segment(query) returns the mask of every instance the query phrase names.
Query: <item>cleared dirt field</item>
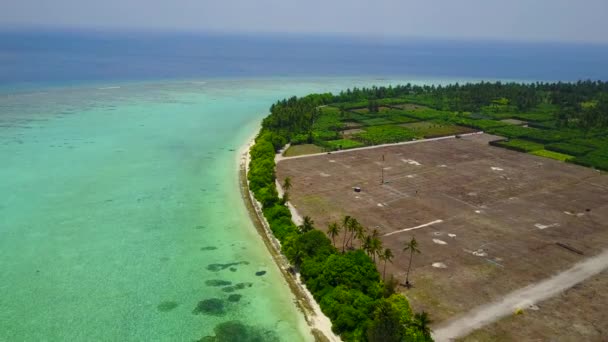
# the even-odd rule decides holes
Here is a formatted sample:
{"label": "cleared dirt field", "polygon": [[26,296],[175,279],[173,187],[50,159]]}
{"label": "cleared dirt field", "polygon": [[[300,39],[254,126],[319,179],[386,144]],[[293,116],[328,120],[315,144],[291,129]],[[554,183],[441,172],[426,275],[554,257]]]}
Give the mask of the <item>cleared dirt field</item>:
{"label": "cleared dirt field", "polygon": [[[396,257],[386,270],[403,281],[408,259],[401,251],[405,242],[416,236],[422,253],[415,256],[410,277],[415,287],[405,292],[415,309],[428,311],[436,323],[466,312],[480,305],[499,300],[508,293],[544,279],[608,248],[608,177],[587,168],[494,147],[486,143],[494,137],[483,134],[467,137],[283,160],[276,167],[280,183],[288,175],[292,180],[291,201],[302,216],[311,216],[319,229],[346,215],[354,216],[369,229],[377,228],[383,235],[383,244],[395,251]],[[570,328],[566,322],[560,326],[557,320],[569,317],[573,305],[590,315],[599,307],[588,295],[579,295],[548,306],[541,305],[530,317],[542,317],[518,325],[519,332],[506,338],[539,338],[544,330],[551,337]],[[578,335],[588,340],[598,340],[597,328]],[[593,278],[606,284],[606,272]],[[498,332],[502,324],[509,329],[514,328],[501,321],[493,329]],[[606,296],[597,296],[602,305],[608,305]],[[608,323],[604,320],[599,323],[604,332]],[[359,194],[353,191],[355,185],[363,189]],[[546,319],[555,320],[556,324],[546,323]],[[525,314],[513,319],[527,319]],[[383,167],[385,184],[381,184]]]}
{"label": "cleared dirt field", "polygon": [[520,315],[513,315],[476,331],[468,336],[459,340],[468,342],[517,341],[608,341],[608,311],[606,307],[608,300],[608,270],[604,272],[577,285],[559,295],[541,303]]}

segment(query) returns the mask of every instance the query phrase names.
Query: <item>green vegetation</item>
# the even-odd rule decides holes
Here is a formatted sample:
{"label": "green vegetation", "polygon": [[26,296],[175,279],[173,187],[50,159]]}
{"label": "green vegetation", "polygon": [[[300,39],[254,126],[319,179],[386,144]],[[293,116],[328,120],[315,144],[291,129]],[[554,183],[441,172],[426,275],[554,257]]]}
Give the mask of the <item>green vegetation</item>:
{"label": "green vegetation", "polygon": [[454,135],[466,133],[471,131],[471,129],[465,127],[448,124],[444,124],[432,121],[422,121],[419,122],[412,123],[400,125],[413,131],[417,137],[422,138],[429,138]]}
{"label": "green vegetation", "polygon": [[[576,83],[537,83],[523,84],[499,82],[441,86],[417,86],[409,84],[397,86],[348,89],[337,95],[327,94],[311,95],[300,99],[294,98],[278,102],[271,107],[271,114],[265,121],[264,126],[293,144],[313,144],[331,150],[364,146],[457,134],[467,131],[461,127],[484,131],[509,138],[509,142],[498,143],[494,145],[525,152],[538,151],[542,149],[576,157],[565,159],[578,164],[606,170],[608,160],[602,151],[608,150],[608,82],[581,81]],[[500,120],[513,119],[526,121],[528,127],[515,125]],[[353,133],[346,130],[353,127],[361,128],[363,132]],[[548,152],[540,152],[545,156],[565,158]]]}
{"label": "green vegetation", "polygon": [[548,145],[545,148],[548,150],[575,156],[581,156],[585,155],[593,150],[593,148],[582,145],[579,145],[567,142],[562,143],[556,143]]}
{"label": "green vegetation", "polygon": [[568,161],[573,159],[574,157],[570,155],[565,154],[546,150],[542,149],[543,150],[539,150],[530,152],[530,153],[535,155],[549,158],[561,161]]}
{"label": "green vegetation", "polygon": [[326,147],[331,150],[336,150],[347,149],[365,146],[365,144],[361,142],[350,139],[340,139],[336,140],[332,140],[323,142],[322,145]]}
{"label": "green vegetation", "polygon": [[[279,198],[275,184],[275,154],[288,140],[292,133],[288,129],[270,128],[278,122],[267,117],[251,151],[251,157],[248,176],[249,186],[255,197],[262,205],[264,215],[267,220],[274,235],[282,243],[282,251],[300,273],[307,287],[312,293],[324,312],[332,320],[332,329],[346,341],[384,341],[388,340],[431,341],[428,325],[421,325],[418,319],[413,315],[405,297],[395,294],[395,281],[384,283],[373,260],[380,255],[382,260],[387,254],[382,245],[377,231],[369,233],[356,219],[348,217],[343,220],[342,225],[330,225],[329,236],[314,228],[314,222],[309,218],[305,218],[303,226],[298,227],[292,222],[289,210],[285,204],[285,198]],[[344,232],[344,238],[341,242],[341,251],[335,247],[336,237],[340,231]],[[306,103],[314,103],[313,99],[305,98],[301,108],[307,108]],[[287,194],[292,180],[286,179],[284,183]],[[359,249],[354,249],[355,241],[359,241]],[[390,331],[382,329],[385,325],[392,327]],[[318,113],[316,107],[307,109]],[[296,100],[293,107],[298,107]],[[286,126],[296,126],[285,123]]]}
{"label": "green vegetation", "polygon": [[540,144],[530,141],[518,139],[513,139],[505,141],[498,141],[492,145],[502,147],[521,152],[530,152],[544,149],[544,145]]}
{"label": "green vegetation", "polygon": [[382,126],[375,126],[367,127],[364,132],[358,133],[354,135],[355,138],[367,145],[372,145],[401,142],[414,139],[416,136],[414,132],[404,127],[387,125]]}

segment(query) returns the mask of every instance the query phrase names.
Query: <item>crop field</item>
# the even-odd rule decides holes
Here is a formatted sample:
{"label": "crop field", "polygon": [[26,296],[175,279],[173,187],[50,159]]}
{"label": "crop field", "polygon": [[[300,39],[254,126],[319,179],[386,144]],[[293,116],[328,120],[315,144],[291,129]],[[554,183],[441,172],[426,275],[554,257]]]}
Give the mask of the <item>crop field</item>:
{"label": "crop field", "polygon": [[[403,283],[410,254],[402,253],[403,245],[413,237],[417,239],[421,253],[414,256],[410,277],[414,287],[410,289],[400,288],[410,300],[416,311],[426,310],[436,324],[485,304],[501,300],[506,294],[548,278],[608,248],[608,176],[581,166],[488,145],[496,137],[479,134],[455,139],[415,142],[407,144],[284,159],[277,164],[277,179],[282,183],[286,176],[291,178],[290,201],[302,216],[310,216],[321,230],[346,215],[355,216],[366,228],[379,230],[384,246],[394,251],[395,259],[387,265],[387,277],[392,274]],[[524,314],[505,318],[472,334],[469,340],[496,340],[496,336],[520,340],[545,340],[563,334],[572,340],[598,341],[606,338],[607,329],[605,307],[608,303],[608,296],[602,288],[607,282],[605,272],[568,290],[566,294],[552,298],[533,307],[522,306]],[[352,187],[360,187],[362,192],[354,192]],[[583,317],[597,317],[587,321]],[[377,262],[381,271],[384,264]]]}

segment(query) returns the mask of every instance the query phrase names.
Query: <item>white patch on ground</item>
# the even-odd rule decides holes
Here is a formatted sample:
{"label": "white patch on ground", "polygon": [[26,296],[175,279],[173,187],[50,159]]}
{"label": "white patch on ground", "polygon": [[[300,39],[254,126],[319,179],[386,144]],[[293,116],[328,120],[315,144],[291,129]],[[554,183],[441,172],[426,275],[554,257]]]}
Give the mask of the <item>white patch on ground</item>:
{"label": "white patch on ground", "polygon": [[514,200],[517,198],[515,197],[510,197],[509,200]]}
{"label": "white patch on ground", "polygon": [[456,237],[458,235],[454,234],[448,234],[449,237],[452,238]]}
{"label": "white patch on ground", "polygon": [[384,170],[390,170],[393,168],[391,167],[385,167]]}
{"label": "white patch on ground", "polygon": [[448,166],[444,164],[441,165],[440,165],[437,167],[445,168]]}
{"label": "white patch on ground", "polygon": [[448,267],[443,263],[439,262],[436,262],[432,264],[432,267],[445,269],[446,268]]}
{"label": "white patch on ground", "polygon": [[418,229],[444,222],[440,219],[431,222],[414,227],[395,231],[390,233],[385,234],[382,236],[388,236],[399,233],[409,231]]}
{"label": "white patch on ground", "polygon": [[413,178],[416,176],[414,175],[408,175],[405,177],[409,178]]}
{"label": "white patch on ground", "polygon": [[444,245],[445,245],[448,243],[444,241],[439,239],[433,239],[432,241],[437,244]]}
{"label": "white patch on ground", "polygon": [[480,210],[475,210],[475,213],[480,214],[483,212]]}
{"label": "white patch on ground", "polygon": [[490,168],[494,171],[502,171],[505,170],[499,167],[492,167]]}
{"label": "white patch on ground", "polygon": [[381,203],[378,203],[377,205],[378,207],[382,207],[385,206]]}
{"label": "white patch on ground", "polygon": [[542,230],[549,228],[556,227],[560,225],[558,223],[548,224],[550,225],[545,225],[538,223],[534,225],[536,226],[535,227]]}
{"label": "white patch on ground", "polygon": [[421,166],[422,165],[418,162],[414,160],[410,159],[400,159],[404,162],[408,164],[417,166]]}
{"label": "white patch on ground", "polygon": [[527,307],[536,310],[533,306],[537,303],[555,296],[597,274],[608,268],[608,249],[598,255],[575,265],[569,269],[543,281],[522,288],[504,296],[497,301],[480,306],[461,316],[443,323],[439,327],[435,327],[433,334],[433,339],[438,342],[454,340],[482,327],[514,313],[514,309]]}
{"label": "white patch on ground", "polygon": [[359,196],[355,196],[356,200],[357,199],[361,198]]}
{"label": "white patch on ground", "polygon": [[329,160],[330,163],[335,163],[336,161],[332,159],[333,160]]}
{"label": "white patch on ground", "polygon": [[573,213],[568,211],[564,211],[564,213],[568,215],[573,216],[581,217],[585,215],[584,213]]}
{"label": "white patch on ground", "polygon": [[325,172],[320,172],[320,176],[325,177],[330,177],[330,174],[324,173]]}
{"label": "white patch on ground", "polygon": [[475,192],[470,192],[466,194],[469,196],[477,196],[477,193]]}
{"label": "white patch on ground", "polygon": [[471,254],[475,256],[483,257],[487,256],[487,254],[483,249],[479,249],[475,251],[471,251],[471,250],[464,249],[464,251]]}
{"label": "white patch on ground", "polygon": [[444,233],[440,232],[434,232],[433,234],[436,236],[440,236]]}

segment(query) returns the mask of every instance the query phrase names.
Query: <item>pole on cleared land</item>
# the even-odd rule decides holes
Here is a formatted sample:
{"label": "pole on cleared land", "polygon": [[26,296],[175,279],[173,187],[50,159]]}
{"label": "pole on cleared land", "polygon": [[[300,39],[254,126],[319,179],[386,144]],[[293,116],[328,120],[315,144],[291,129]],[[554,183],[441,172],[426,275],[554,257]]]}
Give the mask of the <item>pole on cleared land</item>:
{"label": "pole on cleared land", "polygon": [[383,153],[382,157],[381,170],[381,184],[384,184],[384,166],[385,156]]}

